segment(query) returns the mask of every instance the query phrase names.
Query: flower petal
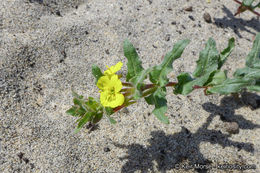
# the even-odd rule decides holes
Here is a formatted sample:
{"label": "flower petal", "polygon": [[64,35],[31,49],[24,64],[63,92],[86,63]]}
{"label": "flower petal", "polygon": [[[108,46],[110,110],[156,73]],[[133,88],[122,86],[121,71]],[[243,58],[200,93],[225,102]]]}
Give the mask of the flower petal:
{"label": "flower petal", "polygon": [[108,76],[104,76],[100,77],[97,83],[98,88],[102,90],[105,90],[108,86],[110,82],[110,80]]}
{"label": "flower petal", "polygon": [[101,103],[104,107],[108,107],[109,106],[109,102],[108,98],[109,96],[109,92],[107,91],[103,91],[105,92],[101,92],[100,95],[100,99]]}
{"label": "flower petal", "polygon": [[119,93],[117,93],[115,94],[108,91],[103,91],[105,92],[101,92],[100,97],[101,104],[105,107],[109,107],[114,108],[123,104],[124,102],[124,98],[123,94]]}
{"label": "flower petal", "polygon": [[123,63],[121,61],[119,62],[114,66],[111,66],[111,70],[114,74],[115,73],[120,70],[123,65]]}
{"label": "flower petal", "polygon": [[122,88],[123,86],[121,81],[119,80],[117,80],[114,84],[114,86],[115,92],[119,92]]}
{"label": "flower petal", "polygon": [[121,61],[116,64],[117,65],[112,66],[105,71],[104,70],[104,74],[109,76],[114,74],[121,69],[121,68],[123,64]]}
{"label": "flower petal", "polygon": [[124,98],[123,94],[119,93],[116,93],[115,95],[115,99],[109,103],[109,105],[112,109],[113,108],[120,106],[124,103]]}

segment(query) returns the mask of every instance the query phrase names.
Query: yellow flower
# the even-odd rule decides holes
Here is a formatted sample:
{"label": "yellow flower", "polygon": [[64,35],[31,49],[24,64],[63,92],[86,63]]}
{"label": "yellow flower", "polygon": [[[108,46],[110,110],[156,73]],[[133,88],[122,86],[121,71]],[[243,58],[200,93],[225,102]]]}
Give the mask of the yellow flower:
{"label": "yellow flower", "polygon": [[114,74],[115,75],[111,75],[111,77],[107,76],[101,76],[97,83],[98,88],[101,90],[100,99],[102,105],[106,107],[109,107],[114,108],[123,104],[124,102],[124,98],[123,94],[119,93],[122,88],[122,83],[118,78],[118,76]]}
{"label": "yellow flower", "polygon": [[115,65],[110,67],[107,66],[108,69],[105,71],[104,70],[104,75],[111,77],[111,76],[115,75],[116,72],[120,70],[123,64],[121,61],[119,62]]}

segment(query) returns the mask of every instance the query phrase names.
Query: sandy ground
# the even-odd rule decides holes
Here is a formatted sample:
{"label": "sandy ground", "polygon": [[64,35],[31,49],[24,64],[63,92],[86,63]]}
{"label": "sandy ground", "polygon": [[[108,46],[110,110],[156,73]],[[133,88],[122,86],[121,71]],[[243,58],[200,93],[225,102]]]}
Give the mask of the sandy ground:
{"label": "sandy ground", "polygon": [[[167,114],[170,120],[170,125],[161,124],[151,113],[153,109],[142,100],[125,110],[115,114],[114,118],[119,122],[115,125],[110,125],[106,118],[101,121],[97,130],[88,133],[88,129],[84,127],[79,133],[74,134],[75,118],[64,113],[72,104],[71,87],[84,96],[98,97],[99,93],[93,82],[94,78],[91,73],[91,67],[94,62],[104,70],[106,65],[113,65],[120,61],[124,63],[122,74],[126,75],[126,59],[123,55],[123,40],[127,38],[136,46],[145,67],[152,66],[161,62],[161,57],[170,50],[175,42],[182,39],[189,38],[191,42],[184,51],[183,56],[174,63],[174,72],[170,76],[174,82],[178,74],[185,71],[192,72],[195,68],[195,62],[209,36],[216,40],[219,51],[225,47],[229,38],[234,37],[236,41],[236,47],[224,67],[232,73],[236,68],[244,66],[245,58],[252,46],[253,37],[260,31],[260,19],[248,12],[237,17],[233,16],[238,5],[232,1],[219,0],[208,3],[204,0],[146,0],[142,1],[90,0],[1,0],[0,5],[0,172],[6,173],[21,172],[40,172],[44,173],[55,172],[94,172],[98,173],[141,172],[242,172],[238,170],[207,169],[207,171],[199,169],[177,169],[178,165],[187,167],[193,164],[198,164],[211,166],[223,164],[253,166],[257,168],[243,171],[255,173],[260,172],[260,109],[255,109],[259,103],[259,96],[252,93],[244,93],[242,99],[236,99],[229,96],[205,96],[201,90],[195,91],[187,97],[179,95],[173,95],[170,89],[167,96],[169,108]],[[212,23],[208,23],[202,18],[205,11],[211,15]],[[233,134],[230,122],[235,122],[239,127]],[[182,10],[193,5],[193,12]]]}

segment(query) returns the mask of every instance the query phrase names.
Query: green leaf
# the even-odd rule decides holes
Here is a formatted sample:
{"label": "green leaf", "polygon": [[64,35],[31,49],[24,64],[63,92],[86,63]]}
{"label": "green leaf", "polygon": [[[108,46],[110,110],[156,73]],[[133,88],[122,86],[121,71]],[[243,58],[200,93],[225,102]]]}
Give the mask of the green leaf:
{"label": "green leaf", "polygon": [[166,124],[169,124],[169,120],[167,116],[165,116],[165,114],[167,110],[167,101],[165,97],[166,95],[166,88],[164,87],[159,87],[154,93],[149,96],[145,98],[146,102],[151,105],[155,105],[155,107],[153,111],[152,112],[160,121]]}
{"label": "green leaf", "polygon": [[148,105],[153,105],[154,103],[153,99],[154,101],[154,97],[153,94],[150,95],[144,98]]}
{"label": "green leaf", "polygon": [[218,69],[218,66],[220,58],[219,54],[216,48],[216,44],[214,40],[215,39],[209,38],[209,39],[207,42],[205,49],[200,52],[199,59],[199,60],[195,62],[197,62],[197,66],[194,72],[193,71],[193,76],[198,77],[200,77],[206,74]]}
{"label": "green leaf", "polygon": [[256,80],[259,79],[260,79],[260,69],[254,68],[244,67],[246,68],[238,69],[234,74],[234,76],[237,77],[251,78]]}
{"label": "green leaf", "polygon": [[182,93],[180,94],[186,95],[193,91],[193,86],[204,86],[205,82],[206,84],[209,79],[212,73],[216,72],[214,70],[213,72],[205,74],[202,76],[191,81],[184,84],[183,85]]}
{"label": "green leaf", "polygon": [[145,70],[144,70],[139,73],[129,81],[133,84],[133,85],[135,89],[134,94],[133,92],[133,97],[134,99],[138,99],[142,96],[142,92],[141,89],[143,85],[143,81],[147,78],[147,76],[151,71],[153,69],[149,68]]}
{"label": "green leaf", "polygon": [[208,86],[213,86],[222,84],[227,78],[226,75],[226,70],[225,72],[221,71],[218,70],[218,72],[217,70],[214,74],[213,72],[213,76],[211,80],[207,85]]}
{"label": "green leaf", "polygon": [[250,7],[255,0],[243,0],[242,4],[243,2],[243,6],[244,5],[248,7]]}
{"label": "green leaf", "polygon": [[253,5],[253,9],[258,8],[256,7],[260,8],[260,2],[254,6]]}
{"label": "green leaf", "polygon": [[105,107],[106,115],[106,117],[110,120],[108,121],[112,124],[115,124],[117,122],[111,117],[109,116],[112,115],[114,113],[113,109],[109,107]]}
{"label": "green leaf", "polygon": [[79,99],[83,99],[83,96],[78,94],[73,90],[72,91],[72,96]]}
{"label": "green leaf", "polygon": [[93,97],[89,97],[87,101],[86,103],[85,101],[85,105],[88,106],[86,107],[92,111],[95,111],[93,112],[97,111],[98,107],[100,107],[100,103],[97,102]]}
{"label": "green leaf", "polygon": [[250,91],[260,92],[260,85],[250,85],[252,86],[248,86],[247,89]]}
{"label": "green leaf", "polygon": [[96,84],[100,77],[102,77],[104,75],[101,71],[99,67],[97,65],[93,65],[92,68],[92,73],[96,80],[95,83]]}
{"label": "green leaf", "polygon": [[167,74],[171,72],[173,69],[172,65],[173,61],[179,58],[182,54],[185,48],[189,43],[191,41],[187,40],[183,40],[176,43],[173,48],[172,51],[168,52],[164,58],[163,62],[160,65],[153,67],[153,69],[150,74],[150,81],[153,83],[158,84],[162,87],[166,85],[168,82]]}
{"label": "green leaf", "polygon": [[218,69],[220,69],[225,62],[227,58],[233,50],[235,46],[235,40],[234,38],[230,38],[228,43],[228,47],[223,50],[220,54],[220,60]]}
{"label": "green leaf", "polygon": [[115,120],[111,117],[108,115],[107,114],[107,118],[108,118],[110,123],[112,124],[116,124],[117,123],[116,120]]}
{"label": "green leaf", "polygon": [[74,98],[73,101],[74,105],[78,105],[81,106],[82,104],[81,100],[77,98]]}
{"label": "green leaf", "polygon": [[126,80],[128,81],[132,78],[134,77],[143,70],[142,64],[136,51],[136,50],[132,44],[127,40],[126,41],[125,39],[123,48],[124,50],[124,54],[128,61],[127,64],[128,71],[127,73]]}
{"label": "green leaf", "polygon": [[95,114],[94,118],[93,118],[92,122],[95,123],[99,122],[102,118],[103,117],[103,113],[104,112]]}
{"label": "green leaf", "polygon": [[245,89],[248,85],[252,85],[254,82],[254,80],[246,78],[235,78],[233,79],[229,79],[225,80],[222,84],[214,86],[208,89],[207,88],[207,93],[212,94],[212,93],[227,94],[240,92],[244,87]]}
{"label": "green leaf", "polygon": [[78,109],[74,106],[65,112],[68,114],[74,116],[78,116],[77,112],[76,114],[76,109]]}
{"label": "green leaf", "polygon": [[[209,72],[198,78],[192,79],[189,74],[185,73],[178,76],[178,84],[176,86],[179,88],[181,88],[175,93],[180,94],[186,95],[188,94],[194,90],[193,87],[196,86],[203,86],[216,85],[220,84],[226,80],[226,76],[225,72],[222,72],[218,70],[214,70],[216,71]],[[179,84],[179,81],[180,82],[182,83]]]}
{"label": "green leaf", "polygon": [[83,116],[86,112],[86,110],[82,107],[78,107],[76,110],[77,117],[78,116]]}
{"label": "green leaf", "polygon": [[250,52],[247,57],[246,62],[246,66],[253,68],[255,67],[255,65],[256,63],[259,68],[260,66],[260,31],[256,36],[255,40],[254,41],[253,46]]}
{"label": "green leaf", "polygon": [[180,75],[178,79],[179,83],[174,87],[179,89],[175,91],[175,93],[180,94],[186,95],[190,93],[195,85],[198,86],[216,85],[219,84],[225,80],[226,80],[226,76],[225,72],[220,72],[219,70],[222,66],[232,51],[234,47],[234,38],[229,39],[229,42],[227,48],[226,48],[222,51],[220,55],[219,54],[217,50],[215,41],[211,38],[210,37],[206,44],[206,47],[201,51],[199,56],[199,60],[195,61],[197,62],[197,66],[193,74],[196,78],[192,79],[190,75],[186,73]]}
{"label": "green leaf", "polygon": [[87,112],[80,120],[77,127],[75,131],[75,133],[79,132],[82,127],[89,121],[90,121],[93,115],[93,112]]}
{"label": "green leaf", "polygon": [[253,68],[255,68],[260,69],[260,60],[259,62],[255,62],[253,66]]}
{"label": "green leaf", "polygon": [[108,116],[112,115],[114,113],[113,109],[109,107],[105,107],[105,111]]}
{"label": "green leaf", "polygon": [[174,94],[181,94],[186,93],[189,91],[184,91],[184,85],[193,80],[191,76],[189,75],[191,74],[186,73],[182,73],[178,76],[177,77],[178,81],[177,85],[174,86],[175,90],[174,88]]}
{"label": "green leaf", "polygon": [[81,119],[78,124],[77,128],[81,128],[89,121],[90,121],[94,113],[92,112],[87,112]]}

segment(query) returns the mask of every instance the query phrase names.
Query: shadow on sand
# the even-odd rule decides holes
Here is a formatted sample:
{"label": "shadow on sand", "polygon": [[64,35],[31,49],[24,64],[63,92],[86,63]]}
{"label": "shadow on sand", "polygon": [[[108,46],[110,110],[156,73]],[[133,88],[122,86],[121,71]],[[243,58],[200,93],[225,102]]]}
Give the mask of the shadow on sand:
{"label": "shadow on sand", "polygon": [[[191,133],[187,128],[183,127],[181,131],[171,135],[167,135],[162,131],[155,131],[151,132],[151,137],[148,141],[150,145],[145,146],[138,144],[125,145],[114,143],[116,147],[127,149],[127,155],[119,160],[128,160],[123,166],[121,170],[122,173],[127,173],[134,172],[139,170],[143,173],[152,171],[153,173],[154,162],[156,162],[157,168],[160,172],[165,172],[168,170],[176,169],[177,165],[184,162],[189,165],[198,164],[208,166],[213,162],[205,158],[200,151],[200,144],[203,142],[208,142],[212,144],[220,144],[223,148],[231,146],[237,148],[238,151],[243,150],[252,153],[254,152],[254,146],[252,143],[240,142],[236,142],[229,139],[230,135],[221,133],[221,131],[207,129],[215,116],[220,116],[221,120],[227,122],[236,122],[241,129],[251,129],[260,128],[260,125],[254,124],[246,119],[241,115],[236,115],[234,110],[244,106],[251,105],[252,109],[257,109],[260,105],[260,97],[254,94],[244,93],[240,99],[232,97],[224,97],[221,101],[220,106],[208,102],[203,104],[203,109],[210,113],[210,114],[206,121],[195,133]],[[207,168],[203,169],[199,168],[195,170],[200,173],[207,172]]]}
{"label": "shadow on sand", "polygon": [[226,16],[222,18],[214,18],[214,19],[216,26],[223,28],[231,28],[238,37],[242,38],[242,36],[239,32],[239,30],[244,31],[245,31],[254,35],[256,35],[256,33],[254,33],[247,28],[250,28],[254,29],[256,32],[260,32],[260,24],[259,26],[260,19],[256,17],[255,17],[250,20],[243,20],[242,18],[236,17],[232,13],[229,9],[224,6],[222,9]]}

